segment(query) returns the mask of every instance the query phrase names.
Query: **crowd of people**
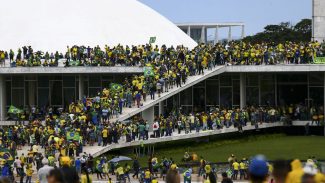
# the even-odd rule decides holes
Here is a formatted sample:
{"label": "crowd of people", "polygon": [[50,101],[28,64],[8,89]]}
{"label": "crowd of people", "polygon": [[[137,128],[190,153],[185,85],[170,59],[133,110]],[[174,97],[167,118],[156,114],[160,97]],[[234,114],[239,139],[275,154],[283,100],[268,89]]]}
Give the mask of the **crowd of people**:
{"label": "crowd of people", "polygon": [[256,183],[272,182],[283,183],[325,183],[325,175],[321,173],[321,167],[315,158],[311,157],[304,163],[297,159],[291,161],[287,160],[278,160],[271,162],[267,161],[265,157],[261,155],[256,156],[248,159],[243,157],[239,162],[235,155],[231,155],[228,159],[229,166],[219,165],[208,161],[201,157],[200,158],[198,167],[192,166],[178,167],[172,158],[166,158],[164,157],[160,160],[152,156],[148,159],[148,163],[147,167],[142,167],[136,157],[130,162],[124,163],[122,162],[108,161],[105,156],[97,159],[86,153],[75,158],[71,157],[63,156],[57,158],[49,157],[36,153],[34,159],[32,155],[17,157],[11,166],[7,163],[1,164],[0,169],[1,175],[0,182],[5,183],[10,183],[14,181],[16,176],[19,182],[31,182],[32,178],[37,182],[44,183],[92,183],[94,179],[101,180],[105,180],[111,183],[114,181],[121,182],[133,182],[135,181],[145,183],[158,183],[158,180],[168,183],[180,183],[182,178],[184,183],[189,183],[194,180],[198,180],[204,183],[216,183],[217,180],[223,183],[231,183],[238,180]]}
{"label": "crowd of people", "polygon": [[[309,118],[318,125],[324,120],[323,109],[314,107],[308,109],[300,105],[293,106],[271,107],[250,106],[242,109],[238,108],[217,108],[207,111],[186,113],[179,109],[172,110],[173,112],[155,117],[154,121],[147,121],[138,116],[134,116],[129,122],[121,122],[111,120],[123,113],[123,108],[140,107],[149,97],[153,100],[174,87],[181,87],[190,76],[203,74],[205,69],[211,69],[217,65],[230,64],[250,65],[287,63],[312,63],[314,57],[323,55],[323,47],[317,42],[302,44],[289,42],[282,44],[259,44],[253,45],[242,42],[231,42],[227,44],[207,45],[201,44],[192,50],[180,46],[175,48],[163,46],[159,48],[148,45],[127,47],[119,46],[112,48],[105,46],[104,51],[98,46],[94,48],[80,46],[67,47],[66,55],[58,53],[52,54],[33,51],[32,47],[24,47],[18,50],[17,55],[10,49],[9,54],[3,51],[0,52],[0,60],[3,65],[5,59],[9,58],[11,66],[57,66],[60,58],[66,58],[65,65],[113,66],[117,65],[134,66],[146,66],[150,68],[142,75],[135,75],[130,78],[126,78],[122,84],[114,84],[109,88],[105,88],[95,96],[89,97],[72,103],[64,109],[57,110],[49,106],[44,111],[37,107],[33,107],[21,113],[16,114],[19,121],[29,120],[28,125],[18,124],[14,126],[0,127],[0,148],[8,149],[13,157],[26,145],[31,147],[26,159],[24,155],[20,158],[16,158],[15,168],[22,179],[26,178],[26,182],[30,182],[33,172],[32,163],[36,164],[38,171],[44,164],[47,170],[55,166],[56,154],[59,154],[58,163],[62,165],[80,164],[77,171],[81,176],[88,183],[90,178],[88,174],[89,170],[80,165],[87,162],[93,162],[90,167],[96,167],[92,172],[97,172],[99,177],[106,176],[105,159],[99,161],[101,166],[97,166],[97,160],[86,154],[82,154],[84,145],[108,146],[113,143],[131,142],[137,140],[145,140],[184,133],[197,133],[201,131],[216,130],[233,126],[241,132],[248,122],[258,128],[259,123],[295,119],[299,119],[303,117],[304,112],[308,111]],[[173,178],[177,178],[178,174],[176,167],[172,168],[172,161],[162,160],[166,163],[164,170],[168,181],[167,172],[173,172]],[[53,169],[48,176],[50,180],[60,178],[58,182],[68,182],[62,178],[62,170]],[[10,175],[10,164],[4,163],[2,170],[2,175]],[[38,154],[40,148],[45,149],[45,154]],[[120,174],[127,171],[119,169]],[[99,172],[97,167],[102,167]],[[149,134],[151,128],[153,132]],[[153,173],[153,169],[148,172]]]}
{"label": "crowd of people", "polygon": [[[51,66],[57,66],[60,59],[65,59],[65,66],[114,66],[118,65],[129,66],[143,66],[148,63],[155,62],[155,58],[159,55],[163,58],[170,55],[180,56],[177,48],[162,46],[161,48],[147,44],[136,46],[125,46],[119,45],[112,47],[105,45],[105,48],[85,46],[79,46],[75,45],[71,47],[68,46],[65,53],[41,51],[34,51],[31,46],[26,46],[19,48],[16,52],[12,50],[6,51],[0,51],[0,62],[3,67],[7,58],[10,62],[10,66],[14,67],[19,66],[42,66],[46,67]],[[277,44],[271,42],[267,43],[252,44],[241,41],[233,41],[228,43],[219,43],[210,47],[209,52],[205,56],[214,57],[213,61],[208,60],[217,64],[255,65],[264,64],[287,64],[291,63],[300,64],[304,64],[313,63],[313,59],[317,56],[324,56],[324,46],[317,42],[301,43],[288,42]],[[187,57],[187,59],[191,59],[191,50],[182,47],[183,56]]]}

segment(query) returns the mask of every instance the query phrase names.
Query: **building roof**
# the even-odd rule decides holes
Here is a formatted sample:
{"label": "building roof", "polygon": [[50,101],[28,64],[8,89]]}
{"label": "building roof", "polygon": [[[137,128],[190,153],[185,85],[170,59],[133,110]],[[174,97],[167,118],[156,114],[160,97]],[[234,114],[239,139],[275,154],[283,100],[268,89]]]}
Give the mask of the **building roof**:
{"label": "building roof", "polygon": [[199,28],[203,27],[210,28],[215,28],[216,26],[221,27],[238,26],[242,26],[246,25],[242,22],[211,22],[207,23],[207,22],[198,23],[194,22],[186,22],[182,23],[176,23],[177,26],[182,28],[186,28],[190,26],[192,28]]}
{"label": "building roof", "polygon": [[160,45],[165,44],[169,46],[183,45],[190,48],[196,47],[197,43],[188,36],[174,24],[152,9],[136,0],[32,0],[10,0],[2,4],[3,9],[0,12],[0,50],[8,50],[12,48],[15,52],[20,46],[31,45],[35,50],[50,51],[66,51],[66,45],[102,46],[107,45],[114,46],[119,44],[128,45],[135,45],[144,44],[149,42],[150,37],[156,37],[156,44]]}

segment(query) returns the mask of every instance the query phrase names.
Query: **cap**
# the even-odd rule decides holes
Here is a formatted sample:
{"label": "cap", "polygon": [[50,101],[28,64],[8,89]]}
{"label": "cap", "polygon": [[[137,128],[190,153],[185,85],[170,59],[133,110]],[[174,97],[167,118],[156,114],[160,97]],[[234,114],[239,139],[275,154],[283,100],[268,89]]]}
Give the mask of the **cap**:
{"label": "cap", "polygon": [[268,168],[267,163],[264,157],[265,156],[259,155],[257,156],[255,156],[252,160],[249,166],[249,170],[250,174],[253,174],[251,175],[262,177],[267,175],[268,173]]}

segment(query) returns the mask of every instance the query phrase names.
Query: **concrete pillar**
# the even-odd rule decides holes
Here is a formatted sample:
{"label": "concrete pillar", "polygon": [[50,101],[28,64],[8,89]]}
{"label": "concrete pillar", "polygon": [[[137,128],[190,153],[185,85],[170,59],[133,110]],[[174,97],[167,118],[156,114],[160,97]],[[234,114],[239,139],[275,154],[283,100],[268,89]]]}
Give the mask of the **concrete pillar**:
{"label": "concrete pillar", "polygon": [[191,28],[192,27],[188,26],[187,33],[187,34],[190,38],[191,34]]}
{"label": "concrete pillar", "polygon": [[206,43],[206,39],[205,41],[206,36],[205,27],[203,26],[201,30],[201,37],[200,42],[202,43]]}
{"label": "concrete pillar", "polygon": [[159,102],[159,115],[164,114],[164,101],[160,101],[162,102]]}
{"label": "concrete pillar", "polygon": [[84,75],[83,77],[80,73],[79,78],[79,86],[78,90],[79,94],[79,100],[82,100],[84,95]]}
{"label": "concrete pillar", "polygon": [[151,107],[143,111],[142,112],[142,117],[146,122],[147,120],[150,127],[150,131],[152,131],[152,125],[154,121],[154,106]]}
{"label": "concrete pillar", "polygon": [[245,25],[242,25],[242,29],[241,38],[242,40],[245,36]]}
{"label": "concrete pillar", "polygon": [[246,74],[244,73],[240,73],[240,107],[241,109],[245,107],[246,105]]}
{"label": "concrete pillar", "polygon": [[218,32],[219,26],[216,26],[215,33],[214,45],[215,44],[217,44],[219,40],[219,37]]}
{"label": "concrete pillar", "polygon": [[228,41],[231,41],[232,39],[232,27],[231,26],[227,27],[229,28],[228,33]]}
{"label": "concrete pillar", "polygon": [[2,75],[0,75],[0,121],[4,121],[6,118],[6,90],[5,77]]}

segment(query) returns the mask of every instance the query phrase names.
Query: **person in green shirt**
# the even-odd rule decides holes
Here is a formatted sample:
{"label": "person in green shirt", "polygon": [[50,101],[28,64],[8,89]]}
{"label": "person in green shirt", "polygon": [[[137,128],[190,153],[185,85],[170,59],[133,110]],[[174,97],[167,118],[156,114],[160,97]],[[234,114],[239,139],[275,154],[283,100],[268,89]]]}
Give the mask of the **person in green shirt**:
{"label": "person in green shirt", "polygon": [[139,137],[139,141],[142,137],[143,140],[145,140],[145,125],[142,123],[140,123],[139,127],[138,125]]}

